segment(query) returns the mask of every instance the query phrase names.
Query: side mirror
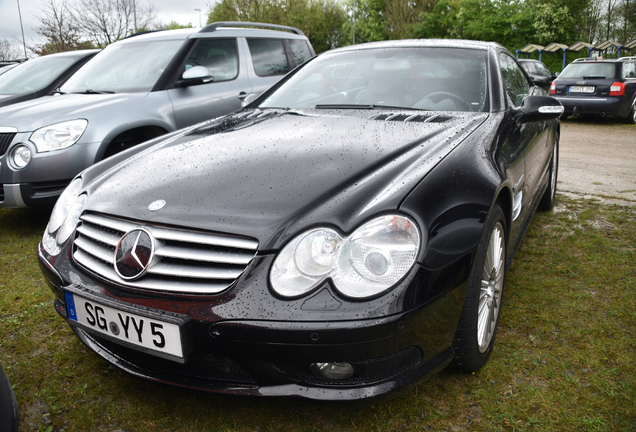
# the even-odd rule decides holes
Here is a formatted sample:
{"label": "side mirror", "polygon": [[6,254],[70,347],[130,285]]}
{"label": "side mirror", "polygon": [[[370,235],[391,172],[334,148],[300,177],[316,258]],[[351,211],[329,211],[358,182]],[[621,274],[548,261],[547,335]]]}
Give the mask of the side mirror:
{"label": "side mirror", "polygon": [[559,76],[560,74],[560,72],[555,72],[554,74],[555,78]]}
{"label": "side mirror", "polygon": [[255,101],[259,96],[258,94],[254,94],[252,93],[243,98],[241,102],[242,107],[244,107]]}
{"label": "side mirror", "polygon": [[512,114],[515,121],[519,125],[523,123],[550,120],[558,118],[563,114],[564,108],[558,100],[548,96],[528,96],[524,98],[520,108],[515,108],[512,110]]}
{"label": "side mirror", "polygon": [[180,79],[176,83],[176,87],[185,87],[207,83],[213,81],[213,76],[210,70],[203,66],[194,66],[189,69],[185,71]]}

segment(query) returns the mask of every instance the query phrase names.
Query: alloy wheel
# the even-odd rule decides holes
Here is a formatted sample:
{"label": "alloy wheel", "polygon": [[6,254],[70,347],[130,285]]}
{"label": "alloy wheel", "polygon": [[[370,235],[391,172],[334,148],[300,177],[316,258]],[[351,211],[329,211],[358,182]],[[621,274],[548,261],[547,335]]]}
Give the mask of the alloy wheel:
{"label": "alloy wheel", "polygon": [[483,270],[479,298],[479,303],[477,329],[477,338],[479,349],[481,353],[485,352],[488,348],[494,334],[501,305],[504,276],[504,236],[502,223],[498,222],[494,228],[490,239]]}

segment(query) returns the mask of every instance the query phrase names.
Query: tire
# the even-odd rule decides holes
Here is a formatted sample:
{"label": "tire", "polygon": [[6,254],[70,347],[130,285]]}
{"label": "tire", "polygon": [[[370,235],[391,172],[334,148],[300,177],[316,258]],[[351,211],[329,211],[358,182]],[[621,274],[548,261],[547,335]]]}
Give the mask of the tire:
{"label": "tire", "polygon": [[551,211],[555,205],[558,176],[559,150],[559,135],[556,134],[552,157],[550,162],[549,177],[549,181],[546,189],[537,208],[541,211]]}
{"label": "tire", "polygon": [[467,372],[474,372],[481,368],[486,362],[492,350],[497,330],[502,303],[506,269],[506,221],[503,211],[499,205],[495,204],[484,230],[479,246],[460,319],[453,344],[455,354],[452,363],[458,369]]}
{"label": "tire", "polygon": [[630,124],[636,124],[636,105],[633,105],[629,115],[625,118],[625,123]]}

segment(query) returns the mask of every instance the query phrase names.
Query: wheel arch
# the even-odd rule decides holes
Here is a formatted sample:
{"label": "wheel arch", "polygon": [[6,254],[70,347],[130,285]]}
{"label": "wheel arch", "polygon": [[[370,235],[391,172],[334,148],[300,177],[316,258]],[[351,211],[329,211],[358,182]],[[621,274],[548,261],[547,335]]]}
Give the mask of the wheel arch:
{"label": "wheel arch", "polygon": [[[103,144],[96,155],[96,162],[106,158],[142,142],[152,139],[170,132],[164,125],[149,124],[147,125],[139,126],[119,131],[110,139],[104,140]],[[122,148],[117,148],[118,145]]]}

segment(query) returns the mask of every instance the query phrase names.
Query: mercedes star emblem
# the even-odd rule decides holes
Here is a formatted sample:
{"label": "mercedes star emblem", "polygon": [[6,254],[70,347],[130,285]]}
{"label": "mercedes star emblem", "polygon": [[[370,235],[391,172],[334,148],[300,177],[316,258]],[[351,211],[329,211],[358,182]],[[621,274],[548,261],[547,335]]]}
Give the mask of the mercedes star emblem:
{"label": "mercedes star emblem", "polygon": [[166,205],[166,201],[161,199],[159,200],[154,201],[148,206],[148,210],[152,211],[156,211],[161,209],[162,208]]}
{"label": "mercedes star emblem", "polygon": [[144,229],[135,229],[125,234],[119,242],[115,250],[115,258],[114,267],[116,272],[122,279],[129,280],[133,280],[142,276],[146,271],[153,258],[154,252],[154,241],[150,233]]}

